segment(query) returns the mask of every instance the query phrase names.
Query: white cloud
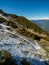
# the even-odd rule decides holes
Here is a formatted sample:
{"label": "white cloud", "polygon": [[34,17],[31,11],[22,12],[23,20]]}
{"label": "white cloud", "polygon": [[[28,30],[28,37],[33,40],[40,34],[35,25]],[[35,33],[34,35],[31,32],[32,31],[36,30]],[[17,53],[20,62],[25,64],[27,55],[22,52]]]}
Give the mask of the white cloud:
{"label": "white cloud", "polygon": [[48,19],[49,21],[49,17],[34,17],[36,18],[33,17],[28,18],[31,20],[43,20]]}

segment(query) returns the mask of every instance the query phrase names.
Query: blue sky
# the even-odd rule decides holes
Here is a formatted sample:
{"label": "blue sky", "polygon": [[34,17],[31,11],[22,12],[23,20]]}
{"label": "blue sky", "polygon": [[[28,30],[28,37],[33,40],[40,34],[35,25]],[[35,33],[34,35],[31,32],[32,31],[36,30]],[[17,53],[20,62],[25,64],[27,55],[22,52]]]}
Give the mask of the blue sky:
{"label": "blue sky", "polygon": [[7,12],[8,13],[12,13],[17,15],[24,16],[29,19],[40,19],[45,18],[45,19],[49,18],[49,0],[0,0],[0,8],[4,10],[3,11]]}

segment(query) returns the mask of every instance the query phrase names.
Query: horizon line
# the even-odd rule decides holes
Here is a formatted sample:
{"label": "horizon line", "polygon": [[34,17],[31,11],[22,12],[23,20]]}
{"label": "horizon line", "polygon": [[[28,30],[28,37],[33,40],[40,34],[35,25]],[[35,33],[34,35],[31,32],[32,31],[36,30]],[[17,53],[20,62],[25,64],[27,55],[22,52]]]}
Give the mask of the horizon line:
{"label": "horizon line", "polygon": [[49,17],[38,18],[34,17],[36,18],[27,18],[30,20],[49,20]]}

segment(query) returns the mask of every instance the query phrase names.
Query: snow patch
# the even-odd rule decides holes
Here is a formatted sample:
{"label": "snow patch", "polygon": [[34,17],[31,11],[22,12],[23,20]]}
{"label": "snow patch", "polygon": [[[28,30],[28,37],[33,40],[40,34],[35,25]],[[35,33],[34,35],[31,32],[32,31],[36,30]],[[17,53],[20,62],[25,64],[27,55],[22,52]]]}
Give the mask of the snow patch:
{"label": "snow patch", "polygon": [[9,20],[9,19],[1,14],[0,13],[0,17],[1,17],[7,20],[8,22]]}

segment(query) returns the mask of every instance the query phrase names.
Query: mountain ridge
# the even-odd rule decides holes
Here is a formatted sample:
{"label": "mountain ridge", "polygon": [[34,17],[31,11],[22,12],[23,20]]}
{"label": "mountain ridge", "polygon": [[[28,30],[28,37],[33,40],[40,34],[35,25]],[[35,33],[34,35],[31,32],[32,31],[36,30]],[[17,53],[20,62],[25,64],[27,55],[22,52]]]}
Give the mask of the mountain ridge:
{"label": "mountain ridge", "polygon": [[[44,37],[44,39],[47,39],[47,37],[49,35],[49,33],[48,33],[41,28],[38,25],[33,22],[30,21],[30,20],[27,19],[28,19],[22,16],[18,16],[14,14],[7,14],[7,16],[5,15],[6,13],[3,12],[2,10],[0,10],[1,13],[0,14],[3,16],[0,16],[0,23],[2,21],[3,24],[7,25],[7,26],[10,26],[15,29],[16,32],[18,32],[20,34],[25,36],[31,38],[31,39],[35,39],[33,38],[35,36],[42,38],[43,36],[41,37],[40,35],[42,34],[45,34],[46,35],[46,38]],[[35,32],[35,33],[32,33],[32,32]],[[37,32],[38,34],[36,34]],[[3,15],[3,14],[5,14]],[[32,31],[30,32],[30,31]],[[31,29],[31,30],[30,29]]]}

